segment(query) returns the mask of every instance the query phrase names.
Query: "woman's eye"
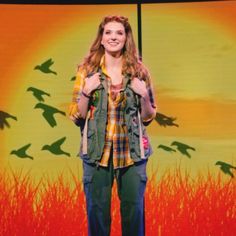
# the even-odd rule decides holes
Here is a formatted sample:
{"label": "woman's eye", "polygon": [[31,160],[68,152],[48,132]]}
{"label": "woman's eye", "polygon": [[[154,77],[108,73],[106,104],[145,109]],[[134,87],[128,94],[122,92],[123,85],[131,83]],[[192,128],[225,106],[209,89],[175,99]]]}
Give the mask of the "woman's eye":
{"label": "woman's eye", "polygon": [[[110,34],[112,32],[108,31],[105,31],[105,34]],[[117,32],[118,35],[123,35],[123,32]]]}

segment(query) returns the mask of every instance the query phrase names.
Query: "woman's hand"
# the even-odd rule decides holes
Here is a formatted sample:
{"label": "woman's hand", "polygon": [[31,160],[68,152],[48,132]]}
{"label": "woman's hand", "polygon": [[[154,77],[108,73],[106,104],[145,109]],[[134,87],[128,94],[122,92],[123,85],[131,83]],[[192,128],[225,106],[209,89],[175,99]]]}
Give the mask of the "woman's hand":
{"label": "woman's hand", "polygon": [[136,77],[132,79],[131,82],[131,88],[134,92],[142,97],[145,97],[147,94],[147,90],[146,86],[145,81],[141,80]]}
{"label": "woman's hand", "polygon": [[96,73],[89,77],[87,77],[83,80],[85,80],[85,84],[83,90],[88,96],[90,96],[92,91],[94,90],[99,86],[101,82],[100,81],[100,76],[101,76],[99,72]]}

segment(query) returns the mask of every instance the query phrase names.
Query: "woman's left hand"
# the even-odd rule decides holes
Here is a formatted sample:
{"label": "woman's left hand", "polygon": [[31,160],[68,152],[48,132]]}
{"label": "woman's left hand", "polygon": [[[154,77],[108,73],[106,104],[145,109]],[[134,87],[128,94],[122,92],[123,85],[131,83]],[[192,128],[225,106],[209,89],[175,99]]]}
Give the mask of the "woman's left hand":
{"label": "woman's left hand", "polygon": [[136,77],[132,79],[131,82],[131,88],[134,92],[142,97],[145,97],[147,93],[147,89],[146,86],[145,81],[141,80]]}

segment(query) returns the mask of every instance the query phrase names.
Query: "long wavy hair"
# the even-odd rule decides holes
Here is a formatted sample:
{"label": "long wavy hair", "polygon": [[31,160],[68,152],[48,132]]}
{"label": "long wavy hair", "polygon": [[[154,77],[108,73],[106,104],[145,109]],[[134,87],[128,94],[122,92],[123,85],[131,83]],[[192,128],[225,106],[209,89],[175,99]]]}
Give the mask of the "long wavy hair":
{"label": "long wavy hair", "polygon": [[111,15],[113,16],[108,16],[104,17],[98,28],[97,36],[90,48],[88,55],[84,58],[83,62],[78,66],[77,70],[82,69],[85,73],[87,75],[96,71],[97,71],[100,65],[100,61],[105,52],[104,46],[101,43],[105,25],[110,22],[119,22],[124,26],[126,35],[126,41],[122,53],[123,57],[122,74],[129,74],[132,80],[133,77],[138,77],[148,83],[150,82],[149,78],[150,78],[149,72],[140,59],[135,43],[133,36],[132,30],[127,18],[123,16]]}

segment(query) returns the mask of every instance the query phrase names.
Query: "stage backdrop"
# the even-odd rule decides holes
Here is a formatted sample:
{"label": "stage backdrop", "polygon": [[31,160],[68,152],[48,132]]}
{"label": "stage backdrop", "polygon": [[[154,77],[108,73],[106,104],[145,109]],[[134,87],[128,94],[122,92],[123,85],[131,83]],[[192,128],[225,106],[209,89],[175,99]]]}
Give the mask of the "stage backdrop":
{"label": "stage backdrop", "polygon": [[[158,109],[158,116],[147,129],[150,136],[154,152],[148,163],[148,181],[145,201],[146,217],[146,232],[147,236],[158,235],[233,235],[236,231],[236,190],[235,186],[236,144],[236,1],[223,1],[219,2],[148,4],[142,5],[142,33],[143,61],[150,70],[152,77]],[[137,18],[136,5],[2,5],[0,7],[0,66],[1,70],[0,85],[0,203],[0,235],[87,235],[85,205],[81,182],[82,176],[81,160],[77,156],[80,140],[80,130],[68,118],[68,108],[71,101],[76,67],[87,53],[96,35],[98,24],[105,15],[116,14],[127,16],[132,26],[137,44]],[[115,187],[112,205],[112,235],[120,235],[119,203]]]}

